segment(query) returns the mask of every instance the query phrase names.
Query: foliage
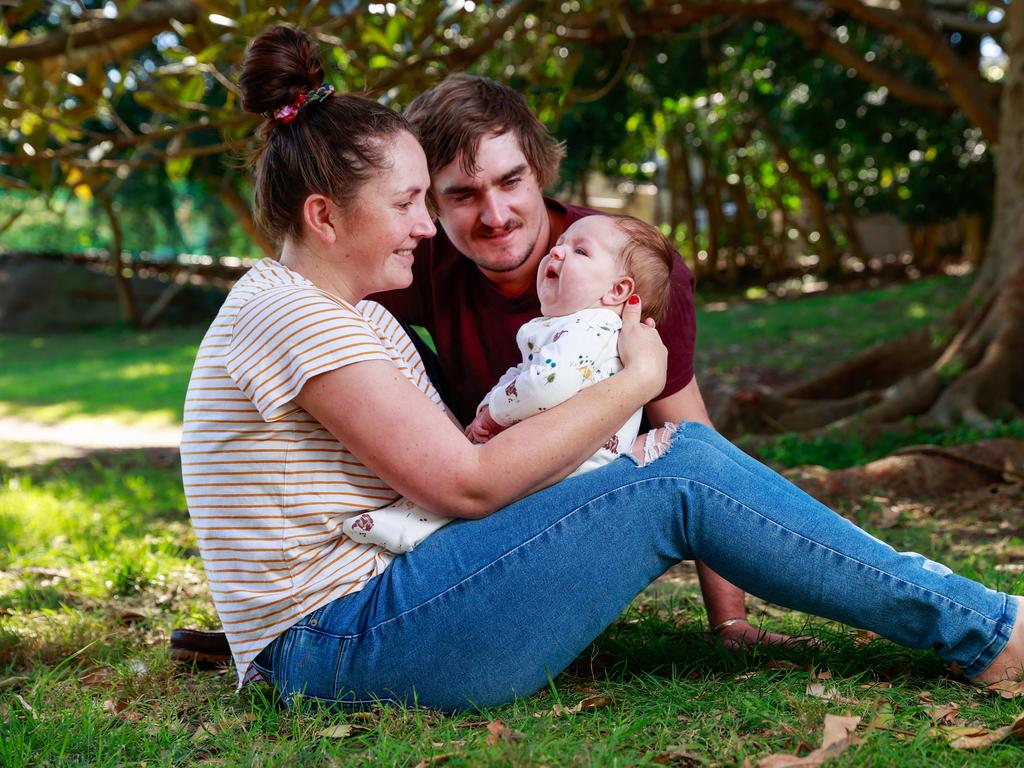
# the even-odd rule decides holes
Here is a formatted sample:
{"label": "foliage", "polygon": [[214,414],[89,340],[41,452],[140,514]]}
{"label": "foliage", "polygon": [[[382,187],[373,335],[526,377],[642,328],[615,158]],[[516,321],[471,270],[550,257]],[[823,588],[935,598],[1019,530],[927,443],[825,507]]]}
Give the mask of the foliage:
{"label": "foliage", "polygon": [[[4,11],[0,37],[9,43],[5,80],[8,96],[0,113],[0,152],[9,166],[5,182],[48,192],[64,187],[85,201],[99,194],[117,197],[124,208],[164,210],[158,230],[170,245],[238,253],[237,244],[217,240],[232,218],[216,200],[218,188],[243,189],[235,156],[249,144],[257,118],[240,114],[238,88],[232,84],[247,39],[270,23],[292,22],[312,31],[323,44],[330,78],[341,89],[369,91],[397,107],[449,72],[467,69],[512,83],[569,144],[565,181],[574,185],[592,168],[619,179],[664,181],[671,142],[682,142],[698,172],[693,184],[709,178],[719,189],[696,188],[701,222],[683,221],[676,202],[661,216],[678,241],[706,254],[721,247],[777,250],[800,236],[811,254],[851,239],[848,227],[814,221],[780,228],[769,220],[772,210],[797,217],[810,198],[822,196],[834,217],[847,203],[857,211],[893,211],[907,221],[926,222],[989,209],[992,185],[991,145],[992,64],[979,56],[984,41],[1003,41],[1002,7],[996,2],[974,2],[955,14],[942,3],[915,4],[915,14],[902,15],[859,0],[819,2],[812,13],[797,3],[613,3],[606,0],[579,0],[553,5],[537,0],[502,3],[429,0],[363,4],[345,0],[280,5],[269,0],[147,0],[34,0]],[[184,197],[211,217],[208,235],[180,232],[181,218],[170,214]],[[724,222],[708,213],[722,207]]]}

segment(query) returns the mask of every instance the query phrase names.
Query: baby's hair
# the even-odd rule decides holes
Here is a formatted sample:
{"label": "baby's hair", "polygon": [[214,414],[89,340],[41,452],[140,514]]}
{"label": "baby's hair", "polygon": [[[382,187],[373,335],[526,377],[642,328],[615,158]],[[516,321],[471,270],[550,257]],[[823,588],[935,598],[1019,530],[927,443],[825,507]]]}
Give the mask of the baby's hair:
{"label": "baby's hair", "polygon": [[672,262],[676,257],[676,251],[666,237],[654,226],[634,217],[626,215],[611,216],[617,226],[626,236],[627,240],[620,255],[622,259],[625,272],[634,279],[635,293],[641,298],[643,318],[652,317],[658,324],[664,320],[670,303]]}

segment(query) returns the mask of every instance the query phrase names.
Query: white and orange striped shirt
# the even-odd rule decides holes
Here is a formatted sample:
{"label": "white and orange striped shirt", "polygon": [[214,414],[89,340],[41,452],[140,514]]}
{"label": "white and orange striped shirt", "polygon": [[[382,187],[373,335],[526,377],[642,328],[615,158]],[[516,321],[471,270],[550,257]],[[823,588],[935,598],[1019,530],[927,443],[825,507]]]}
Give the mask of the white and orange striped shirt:
{"label": "white and orange striped shirt", "polygon": [[387,567],[393,556],[378,546],[353,541],[341,533],[346,518],[394,502],[399,496],[293,400],[311,377],[352,363],[374,360],[389,360],[440,408],[442,402],[426,375],[415,347],[397,321],[380,304],[364,301],[352,306],[330,295],[273,259],[264,259],[237,282],[201,344],[187,392],[181,450],[183,479],[187,502],[215,604],[230,643],[241,683],[249,677],[250,663],[266,645],[302,617],[326,603],[357,590]]}

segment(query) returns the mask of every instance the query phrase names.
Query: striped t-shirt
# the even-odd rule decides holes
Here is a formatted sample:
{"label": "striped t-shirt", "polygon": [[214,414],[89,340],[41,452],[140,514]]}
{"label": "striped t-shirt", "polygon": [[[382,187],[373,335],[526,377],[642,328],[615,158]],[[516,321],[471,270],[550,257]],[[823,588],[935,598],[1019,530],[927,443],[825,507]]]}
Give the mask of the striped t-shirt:
{"label": "striped t-shirt", "polygon": [[411,340],[391,314],[373,301],[348,305],[272,259],[264,259],[237,282],[201,344],[186,396],[181,457],[186,498],[214,601],[232,650],[241,684],[257,654],[288,627],[323,604],[357,590],[387,567],[393,556],[378,546],[351,540],[340,532],[345,518],[394,502],[399,496],[293,400],[310,378],[352,363],[374,360],[390,360],[431,400],[443,408]]}

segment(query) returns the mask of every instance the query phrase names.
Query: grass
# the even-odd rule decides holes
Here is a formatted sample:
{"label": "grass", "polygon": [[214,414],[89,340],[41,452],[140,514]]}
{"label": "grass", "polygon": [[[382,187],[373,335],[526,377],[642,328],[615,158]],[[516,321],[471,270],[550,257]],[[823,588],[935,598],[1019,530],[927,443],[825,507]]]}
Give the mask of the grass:
{"label": "grass", "polygon": [[[803,753],[819,743],[825,714],[859,714],[863,741],[832,765],[1010,765],[1024,760],[1024,742],[1006,742],[974,754],[951,750],[928,713],[937,704],[956,703],[960,720],[992,727],[1011,722],[1021,705],[942,677],[942,666],[930,653],[909,651],[822,620],[815,620],[753,600],[754,614],[766,628],[817,635],[824,647],[735,655],[708,638],[693,570],[682,569],[643,594],[570,670],[555,678],[546,691],[503,707],[450,716],[427,711],[383,708],[360,714],[284,710],[267,686],[250,686],[236,695],[232,671],[203,672],[176,666],[166,657],[165,641],[172,626],[215,624],[175,466],[154,467],[142,457],[5,472],[0,483],[0,765],[383,765],[537,765],[735,765],[776,752]],[[1001,589],[1023,589],[1024,580],[998,565],[1024,552],[1024,541],[997,537],[967,539],[935,511],[913,507],[895,528],[875,530],[880,503],[868,497],[847,514],[894,544],[940,559]],[[603,707],[571,716],[555,711],[594,696],[606,697]],[[989,507],[961,510],[963,520],[981,520],[998,531]],[[828,700],[807,694],[808,685],[827,675]]]}
{"label": "grass", "polygon": [[[283,709],[268,687],[255,684],[235,694],[233,671],[176,667],[166,655],[166,639],[172,627],[217,625],[185,507],[178,467],[155,464],[153,454],[15,469],[0,462],[0,765],[416,766],[751,765],[772,752],[804,754],[820,743],[825,714],[861,715],[861,742],[829,765],[1014,765],[1024,760],[1024,741],[1006,742],[972,754],[951,749],[933,721],[936,704],[958,704],[955,720],[994,728],[1011,722],[1022,706],[947,678],[937,658],[751,599],[752,615],[767,629],[817,636],[822,648],[736,654],[709,639],[694,570],[682,567],[644,593],[574,665],[538,694],[503,707],[452,716],[408,708],[382,708],[359,714]],[[201,328],[145,333],[115,330],[42,338],[0,336],[0,414],[51,420],[112,418],[129,422],[176,423]],[[781,375],[803,372],[811,360],[823,364],[923,322],[957,301],[965,285],[947,277],[869,292],[701,310],[701,364],[722,371],[745,365],[775,366]],[[1024,536],[1017,518],[1024,498],[1020,493],[1001,505],[985,494],[953,508],[908,505],[895,524],[872,496],[852,502],[845,514],[899,548],[921,552],[1001,590],[1024,591],[1017,563],[1024,557]],[[815,451],[850,461],[865,461],[872,446],[795,443],[778,445],[776,460],[804,460]],[[559,711],[596,695],[606,706],[572,716]],[[831,700],[808,695],[808,684],[825,679]],[[936,439],[973,436],[950,432]]]}
{"label": "grass", "polygon": [[792,300],[727,303],[719,301],[704,305],[698,312],[699,337],[697,363],[698,372],[708,369],[727,370],[732,368],[757,366],[788,374],[808,375],[877,343],[897,337],[942,317],[956,305],[969,287],[969,278],[937,276],[875,290],[814,295]]}
{"label": "grass", "polygon": [[206,328],[188,327],[163,329],[142,334],[125,328],[46,336],[0,335],[0,416],[11,416],[51,423],[84,417],[109,417],[126,423],[159,425],[180,424],[184,395],[197,349]]}

